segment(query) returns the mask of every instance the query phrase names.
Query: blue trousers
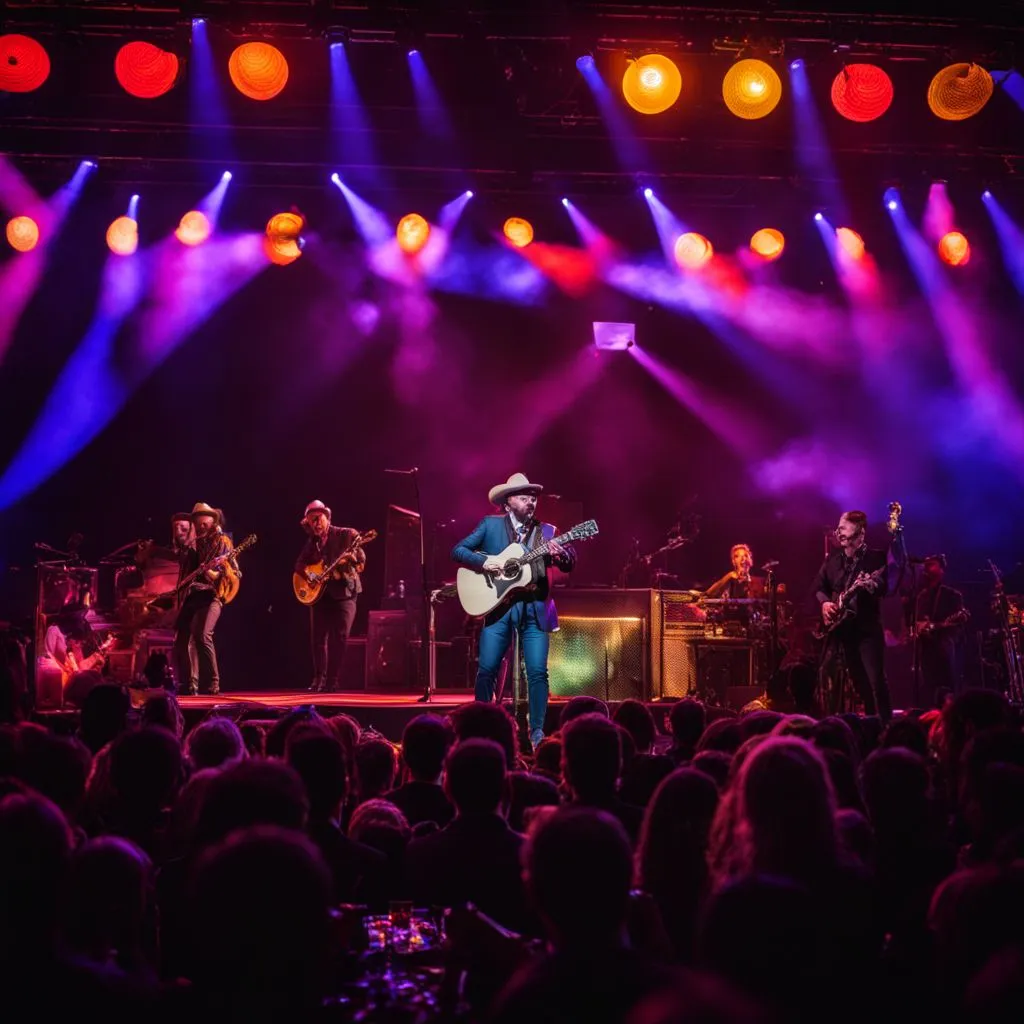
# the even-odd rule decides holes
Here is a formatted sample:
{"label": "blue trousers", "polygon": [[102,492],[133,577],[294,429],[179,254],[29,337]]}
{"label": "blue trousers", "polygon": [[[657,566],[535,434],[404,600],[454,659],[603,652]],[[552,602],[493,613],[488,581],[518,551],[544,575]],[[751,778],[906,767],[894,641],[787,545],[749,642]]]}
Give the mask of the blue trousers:
{"label": "blue trousers", "polygon": [[482,629],[479,642],[479,662],[475,688],[475,697],[477,701],[489,702],[493,700],[496,680],[501,663],[513,640],[515,630],[519,630],[526,669],[528,685],[529,723],[531,738],[538,730],[543,731],[549,695],[548,667],[549,635],[539,627],[534,604],[525,602],[514,602],[501,618]]}

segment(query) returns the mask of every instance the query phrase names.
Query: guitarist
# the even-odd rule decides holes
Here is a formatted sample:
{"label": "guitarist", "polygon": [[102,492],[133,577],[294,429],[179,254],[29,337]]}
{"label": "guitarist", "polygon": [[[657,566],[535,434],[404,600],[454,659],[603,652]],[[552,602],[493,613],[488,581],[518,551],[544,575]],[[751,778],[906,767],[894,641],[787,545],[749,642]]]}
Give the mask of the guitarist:
{"label": "guitarist", "polygon": [[961,626],[969,617],[962,593],[943,583],[947,561],[945,555],[928,555],[923,562],[923,586],[916,597],[916,624],[918,644],[918,657],[926,689],[937,696],[941,689],[951,693],[955,688],[957,673],[957,642],[962,631]]}
{"label": "guitarist", "polygon": [[[814,588],[826,626],[833,626],[841,614],[837,599],[861,574],[880,573],[880,577],[850,597],[848,605],[852,613],[827,636],[822,654],[822,670],[830,674],[841,651],[852,680],[863,702],[866,714],[878,714],[885,723],[891,718],[892,708],[884,664],[885,639],[881,618],[881,599],[897,585],[905,562],[902,533],[896,532],[888,551],[867,547],[867,516],[863,511],[856,510],[843,513],[833,535],[840,549],[831,553],[820,569]],[[841,694],[832,686],[829,713],[838,712]]]}
{"label": "guitarist", "polygon": [[[343,655],[355,616],[357,599],[362,590],[360,575],[364,570],[366,562],[365,552],[361,546],[353,548],[353,565],[343,565],[326,583],[322,597],[310,606],[311,640],[314,675],[309,690],[313,692],[333,692],[339,689]],[[321,562],[326,565],[352,546],[359,533],[353,528],[331,526],[331,509],[321,501],[315,499],[306,506],[301,525],[309,536],[295,564],[295,573],[304,574],[311,565]]]}
{"label": "guitarist", "polygon": [[[546,571],[537,581],[535,589],[519,591],[509,603],[498,607],[486,617],[479,641],[479,660],[475,691],[476,701],[493,701],[497,673],[518,629],[520,634],[528,681],[530,742],[534,750],[544,738],[543,730],[549,694],[547,665],[550,633],[558,629],[557,613],[550,592]],[[454,546],[451,557],[458,564],[479,571],[499,574],[502,566],[496,558],[509,544],[518,542],[528,549],[556,537],[557,531],[553,525],[536,521],[537,496],[543,491],[542,485],[530,483],[525,475],[516,472],[503,484],[490,488],[489,502],[502,510],[500,514],[484,517],[471,534]],[[544,559],[545,567],[552,565],[564,572],[571,572],[577,559],[572,548],[553,544]]]}
{"label": "guitarist", "polygon": [[[200,679],[209,680],[210,694],[217,695],[220,691],[219,671],[213,636],[223,605],[217,589],[227,575],[240,576],[240,569],[231,557],[224,562],[203,574],[191,583],[184,594],[177,594],[181,603],[175,625],[174,658],[180,688],[188,679],[188,690],[193,695],[199,694]],[[179,582],[209,560],[224,555],[229,555],[233,548],[232,542],[223,531],[223,511],[201,502],[194,505],[190,517],[194,530],[194,543],[185,542],[179,549]]]}

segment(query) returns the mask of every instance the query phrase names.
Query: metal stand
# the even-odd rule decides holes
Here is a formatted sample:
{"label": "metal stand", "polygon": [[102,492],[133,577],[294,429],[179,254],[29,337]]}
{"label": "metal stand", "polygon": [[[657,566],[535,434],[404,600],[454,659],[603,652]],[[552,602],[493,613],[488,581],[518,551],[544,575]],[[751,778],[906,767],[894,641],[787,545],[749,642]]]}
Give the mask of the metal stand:
{"label": "metal stand", "polygon": [[532,747],[530,740],[528,713],[528,707],[524,692],[523,681],[527,679],[520,635],[520,627],[514,629],[511,667],[512,673],[512,687],[513,717],[517,725],[520,753],[532,753]]}
{"label": "metal stand", "polygon": [[420,646],[420,669],[424,683],[424,692],[417,702],[424,703],[430,702],[436,686],[435,641],[435,622],[433,598],[428,589],[427,570],[425,550],[425,534],[424,517],[419,482],[418,467],[413,467],[411,473],[413,481],[419,525],[421,592],[420,622],[423,640]]}

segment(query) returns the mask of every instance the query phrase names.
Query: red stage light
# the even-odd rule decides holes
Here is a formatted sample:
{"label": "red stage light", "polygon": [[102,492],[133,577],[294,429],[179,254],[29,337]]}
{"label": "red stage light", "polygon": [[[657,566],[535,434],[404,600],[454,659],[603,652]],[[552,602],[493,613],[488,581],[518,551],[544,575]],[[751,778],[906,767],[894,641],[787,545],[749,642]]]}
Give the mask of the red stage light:
{"label": "red stage light", "polygon": [[962,266],[969,262],[971,250],[968,240],[961,232],[951,231],[942,236],[938,244],[938,251],[942,260],[950,266]]}
{"label": "red stage light", "polygon": [[138,245],[138,226],[135,220],[127,216],[122,216],[115,219],[108,228],[106,238],[108,246],[112,252],[118,255],[130,255],[136,252]]}
{"label": "red stage light", "polygon": [[679,236],[674,245],[674,256],[679,268],[690,270],[698,269],[705,265],[713,256],[713,248],[709,240],[703,235],[693,232],[688,232]]}
{"label": "red stage light", "polygon": [[767,261],[772,261],[781,256],[785,245],[784,235],[775,228],[763,228],[754,233],[750,241],[750,249]]}
{"label": "red stage light", "polygon": [[174,86],[180,67],[178,57],[148,42],[136,41],[123,45],[115,58],[115,73],[118,81],[128,94],[145,99],[156,98],[166,93]]}
{"label": "red stage light", "polygon": [[247,42],[234,49],[229,60],[229,74],[233,83],[242,94],[254,100],[264,101],[272,99],[284,89],[289,77],[288,63],[282,52],[272,45],[264,42]]}
{"label": "red stage light", "polygon": [[34,39],[20,34],[9,34],[0,37],[0,91],[15,92],[30,92],[39,88],[46,80],[50,72],[50,59],[44,47]]}
{"label": "red stage light", "polygon": [[836,240],[841,249],[852,259],[859,260],[865,256],[865,244],[863,238],[855,231],[846,227],[839,227],[836,231]]}
{"label": "red stage light", "polygon": [[29,216],[23,215],[12,218],[6,226],[6,237],[10,245],[18,252],[28,252],[35,248],[39,241],[40,235],[38,224]]}
{"label": "red stage light", "polygon": [[894,92],[893,82],[883,69],[871,64],[856,63],[844,66],[834,80],[831,89],[832,102],[838,113],[849,120],[857,122],[869,122],[882,116],[892,103]]}
{"label": "red stage light", "polygon": [[426,219],[416,213],[410,213],[399,221],[396,232],[397,241],[401,250],[408,255],[413,255],[421,251],[427,243],[430,233],[430,226]]}
{"label": "red stage light", "polygon": [[200,211],[193,210],[188,212],[182,217],[178,227],[175,231],[175,235],[179,241],[188,246],[196,246],[207,240],[211,232],[211,226],[207,216]]}

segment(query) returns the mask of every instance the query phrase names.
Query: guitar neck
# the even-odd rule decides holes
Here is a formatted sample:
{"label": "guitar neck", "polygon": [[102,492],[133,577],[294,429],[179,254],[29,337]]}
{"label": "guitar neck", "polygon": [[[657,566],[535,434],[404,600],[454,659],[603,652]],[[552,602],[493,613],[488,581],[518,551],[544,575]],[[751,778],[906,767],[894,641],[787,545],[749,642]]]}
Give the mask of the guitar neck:
{"label": "guitar neck", "polygon": [[529,551],[519,560],[524,563],[534,561],[546,555],[550,552],[551,545],[567,543],[571,538],[570,532],[555,537],[550,540],[544,542]]}

